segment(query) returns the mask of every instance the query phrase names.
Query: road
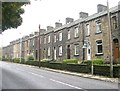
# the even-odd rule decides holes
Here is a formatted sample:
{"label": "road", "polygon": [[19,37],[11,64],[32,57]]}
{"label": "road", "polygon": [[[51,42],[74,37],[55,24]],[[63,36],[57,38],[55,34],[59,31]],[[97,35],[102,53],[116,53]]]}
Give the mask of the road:
{"label": "road", "polygon": [[26,65],[13,63],[4,62],[0,61],[0,66],[1,72],[0,79],[2,79],[0,83],[0,87],[3,89],[83,89],[81,90],[90,89],[118,89],[118,84],[116,83],[108,82],[97,80],[86,78],[75,76],[70,75],[61,73],[54,72],[46,70],[43,68],[34,67]]}

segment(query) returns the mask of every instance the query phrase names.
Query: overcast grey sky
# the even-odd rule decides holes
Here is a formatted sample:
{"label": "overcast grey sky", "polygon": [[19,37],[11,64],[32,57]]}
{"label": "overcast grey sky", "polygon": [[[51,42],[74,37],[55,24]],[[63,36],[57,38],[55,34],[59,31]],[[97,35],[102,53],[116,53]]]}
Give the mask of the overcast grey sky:
{"label": "overcast grey sky", "polygon": [[[12,29],[4,31],[2,37],[0,34],[0,45],[4,46],[8,45],[10,41],[17,39],[21,37],[29,34],[35,31],[38,31],[38,25],[40,24],[42,29],[43,28],[46,29],[46,26],[50,26],[49,25],[54,27],[55,26],[55,22],[58,22],[60,20],[61,23],[65,24],[65,18],[68,17],[74,18],[74,20],[80,19],[79,18],[79,12],[81,12],[81,11],[89,13],[89,15],[91,15],[97,12],[97,4],[100,4],[107,5],[107,0],[31,0],[31,5],[26,5],[28,6],[22,7],[25,9],[25,13],[22,15],[23,19],[23,24],[16,29]],[[120,0],[109,0],[109,6],[110,8],[118,5],[118,3]]]}

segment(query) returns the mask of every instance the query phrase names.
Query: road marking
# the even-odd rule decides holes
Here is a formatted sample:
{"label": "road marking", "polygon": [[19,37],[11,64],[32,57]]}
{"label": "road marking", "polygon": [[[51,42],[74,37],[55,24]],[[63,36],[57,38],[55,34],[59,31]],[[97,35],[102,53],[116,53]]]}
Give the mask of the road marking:
{"label": "road marking", "polygon": [[30,72],[28,72],[36,76],[42,77],[43,79],[44,76],[34,73]]}
{"label": "road marking", "polygon": [[70,84],[65,83],[57,80],[51,79],[50,80],[64,85],[77,89],[82,89],[82,88],[75,86],[74,86]]}

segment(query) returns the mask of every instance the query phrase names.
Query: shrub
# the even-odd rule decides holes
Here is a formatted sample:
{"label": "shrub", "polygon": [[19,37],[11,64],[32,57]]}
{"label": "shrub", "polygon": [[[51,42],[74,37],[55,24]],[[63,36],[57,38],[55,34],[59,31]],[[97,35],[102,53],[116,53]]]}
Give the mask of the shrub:
{"label": "shrub", "polygon": [[[98,65],[103,64],[103,59],[99,58],[93,60],[93,64],[100,64]],[[83,64],[91,65],[92,64],[92,60],[88,60],[83,62],[85,63]]]}
{"label": "shrub", "polygon": [[41,62],[53,62],[53,60],[51,59],[42,59]]}
{"label": "shrub", "polygon": [[28,56],[27,57],[27,61],[33,61],[34,59],[35,58],[31,55],[30,55]]}
{"label": "shrub", "polygon": [[20,63],[24,64],[25,63],[25,59],[23,58],[21,58],[21,62]]}
{"label": "shrub", "polygon": [[76,59],[66,59],[62,61],[64,62],[62,63],[78,63],[78,60]]}
{"label": "shrub", "polygon": [[93,64],[103,64],[103,59],[99,58],[98,58],[94,60],[93,59]]}
{"label": "shrub", "polygon": [[20,58],[15,58],[14,57],[13,62],[18,63],[20,62]]}

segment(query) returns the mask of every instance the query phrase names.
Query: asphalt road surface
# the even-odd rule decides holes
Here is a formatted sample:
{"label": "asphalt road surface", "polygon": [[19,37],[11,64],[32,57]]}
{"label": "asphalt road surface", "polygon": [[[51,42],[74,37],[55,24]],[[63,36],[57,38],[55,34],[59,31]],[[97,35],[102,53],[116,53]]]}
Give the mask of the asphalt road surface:
{"label": "asphalt road surface", "polygon": [[0,61],[0,88],[5,89],[83,89],[81,90],[90,89],[111,89],[111,91],[114,89],[118,89],[118,83],[107,82],[98,80],[91,79],[82,77],[74,76],[66,74],[54,72],[45,70],[44,68],[32,67],[27,65],[12,63],[4,62]]}

